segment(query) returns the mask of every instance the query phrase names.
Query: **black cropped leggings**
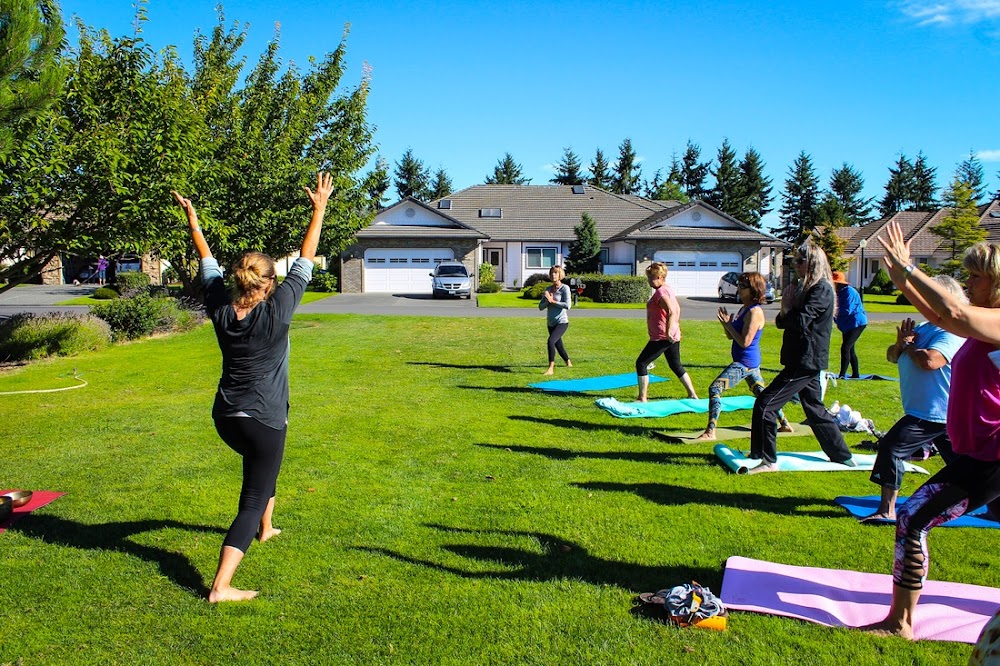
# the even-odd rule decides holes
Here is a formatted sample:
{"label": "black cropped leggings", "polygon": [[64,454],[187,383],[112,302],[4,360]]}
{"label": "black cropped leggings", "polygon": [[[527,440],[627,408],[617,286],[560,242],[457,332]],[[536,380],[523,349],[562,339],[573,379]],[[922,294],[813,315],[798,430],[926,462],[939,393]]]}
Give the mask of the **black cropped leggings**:
{"label": "black cropped leggings", "polygon": [[225,443],[242,457],[242,468],[243,480],[240,495],[238,512],[222,545],[234,547],[245,553],[257,532],[268,502],[275,495],[276,483],[282,460],[288,426],[278,430],[271,428],[250,417],[223,417],[215,420],[216,430]]}
{"label": "black cropped leggings", "polygon": [[686,374],[686,370],[680,360],[680,342],[674,342],[670,340],[650,340],[640,353],[635,364],[637,376],[648,376],[648,366],[662,354],[663,354],[671,370],[679,378]]}
{"label": "black cropped leggings", "polygon": [[561,324],[548,325],[548,329],[549,333],[547,341],[548,363],[554,363],[557,351],[564,362],[569,362],[569,356],[565,349],[562,338],[568,328],[569,323],[559,323]]}

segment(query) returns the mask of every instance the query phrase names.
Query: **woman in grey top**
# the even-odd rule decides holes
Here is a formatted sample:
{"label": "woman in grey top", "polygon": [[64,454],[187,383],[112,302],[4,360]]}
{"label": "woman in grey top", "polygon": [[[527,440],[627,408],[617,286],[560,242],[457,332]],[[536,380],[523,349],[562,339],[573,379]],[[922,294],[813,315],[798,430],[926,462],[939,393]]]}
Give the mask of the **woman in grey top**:
{"label": "woman in grey top", "polygon": [[556,351],[568,367],[573,367],[561,339],[569,326],[568,311],[571,307],[571,292],[569,287],[561,282],[566,273],[560,266],[552,266],[549,271],[549,276],[553,284],[544,291],[538,306],[539,310],[546,310],[549,335],[547,342],[549,366],[544,375],[549,376],[554,375],[555,357]]}
{"label": "woman in grey top", "polygon": [[279,286],[273,259],[255,251],[245,254],[233,268],[235,290],[230,297],[224,284],[222,273],[202,234],[193,204],[176,192],[172,193],[186,214],[195,247],[200,258],[206,310],[213,323],[222,358],[222,371],[212,412],[217,432],[226,444],[242,457],[242,485],[237,514],[222,545],[218,567],[208,598],[211,603],[253,599],[259,592],[231,587],[231,579],[256,534],[261,543],[281,533],[271,524],[276,486],[287,434],[289,330],[292,317],[310,280],[327,202],[334,188],[331,175],[319,173],[316,192],[305,188],[314,210],[298,257]]}

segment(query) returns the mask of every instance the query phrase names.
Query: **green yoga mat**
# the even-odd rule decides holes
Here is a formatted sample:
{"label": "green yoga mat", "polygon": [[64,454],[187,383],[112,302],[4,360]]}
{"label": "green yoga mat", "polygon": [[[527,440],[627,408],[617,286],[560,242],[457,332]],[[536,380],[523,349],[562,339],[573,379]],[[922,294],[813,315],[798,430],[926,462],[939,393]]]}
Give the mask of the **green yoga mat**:
{"label": "green yoga mat", "polygon": [[[595,403],[613,415],[620,418],[654,418],[665,417],[680,413],[708,413],[708,399],[681,399],[644,402],[635,402],[623,403],[614,398],[599,398]],[[727,412],[752,409],[756,398],[752,396],[721,397],[722,411]]]}
{"label": "green yoga mat", "polygon": [[[857,465],[852,467],[830,461],[826,454],[821,451],[814,452],[778,452],[777,457],[778,472],[793,471],[869,471],[873,468],[876,455],[872,454],[853,454],[853,458]],[[717,444],[714,448],[715,454],[725,466],[738,474],[746,474],[751,469],[761,464],[761,460],[748,458],[741,452],[723,444]],[[929,474],[925,469],[906,461],[904,465],[906,471]]]}
{"label": "green yoga mat", "polygon": [[[740,439],[749,439],[751,435],[751,425],[742,425],[731,427],[724,427],[718,426],[715,431],[716,439],[708,441],[726,441]],[[652,434],[659,439],[672,443],[697,443],[695,439],[705,431],[677,433],[656,432]],[[804,423],[793,424],[794,432],[778,432],[777,436],[783,438],[805,436],[813,436],[813,432],[810,426]]]}

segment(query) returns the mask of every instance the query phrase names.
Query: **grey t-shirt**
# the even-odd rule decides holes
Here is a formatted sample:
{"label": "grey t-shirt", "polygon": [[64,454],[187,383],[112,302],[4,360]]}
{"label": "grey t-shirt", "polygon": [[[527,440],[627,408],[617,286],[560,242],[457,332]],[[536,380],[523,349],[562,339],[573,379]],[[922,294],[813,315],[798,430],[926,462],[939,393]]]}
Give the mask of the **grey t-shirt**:
{"label": "grey t-shirt", "polygon": [[554,325],[568,323],[568,311],[571,306],[571,292],[568,285],[562,284],[554,294],[555,302],[550,304],[543,294],[539,303],[539,310],[546,310],[547,316],[547,324],[551,326]]}
{"label": "grey t-shirt", "polygon": [[214,327],[222,355],[222,372],[212,411],[213,418],[241,415],[249,416],[274,429],[281,429],[286,425],[289,406],[289,390],[288,371],[289,346],[288,333],[292,317],[311,278],[314,263],[304,258],[296,259],[284,280],[270,297],[253,308],[242,320],[238,320],[225,286],[222,273],[215,259],[209,258],[201,261],[202,278],[205,288],[205,307]]}

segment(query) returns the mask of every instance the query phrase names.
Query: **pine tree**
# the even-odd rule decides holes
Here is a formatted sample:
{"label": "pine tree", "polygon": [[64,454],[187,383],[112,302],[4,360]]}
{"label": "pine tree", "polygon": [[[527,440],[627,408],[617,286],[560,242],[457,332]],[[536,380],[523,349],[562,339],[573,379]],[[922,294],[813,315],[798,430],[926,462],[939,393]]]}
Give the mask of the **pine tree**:
{"label": "pine tree", "polygon": [[556,172],[553,178],[549,182],[562,185],[576,185],[583,184],[585,180],[582,170],[582,165],[578,155],[568,146],[564,151],[562,159],[556,166]]}
{"label": "pine tree", "polygon": [[595,156],[589,167],[591,175],[588,181],[590,185],[604,189],[609,190],[611,186],[611,177],[609,173],[610,167],[602,151],[599,147],[596,151]]}
{"label": "pine tree", "polygon": [[788,177],[785,181],[785,188],[782,194],[783,203],[779,212],[781,225],[776,231],[777,236],[787,241],[798,242],[816,227],[817,206],[819,202],[818,180],[809,155],[802,151],[789,169]]}
{"label": "pine tree", "polygon": [[902,153],[897,160],[895,167],[889,167],[890,177],[885,187],[885,194],[878,204],[881,217],[886,218],[909,207],[914,198],[915,182],[913,165],[907,158]]}
{"label": "pine tree", "polygon": [[435,174],[432,182],[430,186],[430,199],[434,200],[446,197],[453,192],[453,185],[451,180],[443,167],[439,167]]}
{"label": "pine tree", "polygon": [[523,178],[523,169],[512,157],[511,153],[507,152],[498,162],[492,175],[486,177],[485,184],[526,185],[530,183],[530,179]]}
{"label": "pine tree", "polygon": [[707,193],[706,201],[727,214],[735,216],[743,212],[743,195],[739,168],[737,164],[737,155],[726,138],[717,152],[717,167],[711,172],[715,179],[715,184],[712,190]]}
{"label": "pine tree", "polygon": [[396,163],[394,174],[395,178],[394,184],[400,199],[411,197],[423,201],[429,201],[431,192],[429,188],[430,178],[429,170],[422,161],[414,157],[412,149],[408,147],[400,161]]}
{"label": "pine tree", "polygon": [[391,184],[389,176],[389,167],[387,162],[382,156],[377,157],[374,169],[369,174],[367,180],[367,191],[372,204],[376,210],[381,210],[386,202],[386,194]]}
{"label": "pine tree", "polygon": [[682,159],[680,184],[686,195],[691,199],[703,200],[709,192],[705,188],[705,181],[710,169],[710,162],[700,162],[700,147],[689,139]]}
{"label": "pine tree", "polygon": [[657,169],[651,180],[647,181],[644,180],[642,187],[644,197],[651,199],[656,199],[656,196],[660,191],[664,184],[662,177],[662,169]]}
{"label": "pine tree", "polygon": [[740,180],[739,189],[741,196],[738,202],[737,212],[733,216],[751,226],[760,229],[762,217],[771,211],[772,195],[772,182],[770,178],[764,176],[764,164],[760,155],[754,148],[750,147],[745,151],[744,156],[739,165],[739,176]]}
{"label": "pine tree", "polygon": [[[955,175],[955,179],[968,183],[973,193],[973,200],[978,206],[988,195],[988,191],[986,187],[984,169],[981,163],[973,151],[970,150],[969,157],[957,165]],[[943,194],[942,198],[947,199],[949,195],[949,188],[945,188]]]}
{"label": "pine tree", "polygon": [[816,210],[816,223],[817,229],[812,232],[815,242],[823,249],[827,256],[832,270],[846,271],[849,267],[851,261],[843,255],[846,243],[837,235],[836,230],[848,225],[849,221],[844,207],[834,193],[826,193]]}
{"label": "pine tree", "polygon": [[629,138],[625,138],[619,146],[619,156],[613,168],[611,187],[613,192],[627,195],[639,193],[641,168],[636,162],[637,157]]}
{"label": "pine tree", "polygon": [[861,196],[864,185],[863,176],[845,161],[841,167],[832,172],[830,182],[830,192],[842,208],[846,226],[862,226],[872,221],[871,217],[873,197],[867,199]]}
{"label": "pine tree", "polygon": [[939,203],[936,199],[935,195],[937,188],[935,181],[936,168],[928,166],[926,158],[922,152],[918,152],[917,157],[913,165],[914,188],[910,209],[918,211],[931,211],[939,207]]}
{"label": "pine tree", "polygon": [[595,273],[599,271],[600,255],[600,241],[595,222],[589,214],[585,212],[581,216],[581,223],[574,228],[575,239],[570,245],[566,271],[576,274]]}
{"label": "pine tree", "polygon": [[951,259],[942,265],[942,271],[958,278],[962,276],[963,270],[959,257],[967,248],[986,239],[987,231],[979,224],[979,216],[972,188],[965,182],[955,177],[946,198],[951,209],[941,222],[930,230],[942,238],[951,248]]}

